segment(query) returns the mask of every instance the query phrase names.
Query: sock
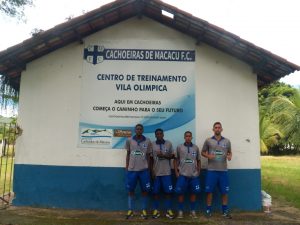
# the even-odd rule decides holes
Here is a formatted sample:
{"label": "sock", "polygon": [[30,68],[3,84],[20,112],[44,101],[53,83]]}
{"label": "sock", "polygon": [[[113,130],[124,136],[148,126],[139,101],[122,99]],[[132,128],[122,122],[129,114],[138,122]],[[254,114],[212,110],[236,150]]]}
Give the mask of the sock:
{"label": "sock", "polygon": [[222,209],[223,213],[227,213],[228,211],[228,206],[226,205],[222,205]]}
{"label": "sock", "polygon": [[184,204],[182,203],[184,202],[180,202],[179,201],[178,206],[179,211],[183,211]]}
{"label": "sock", "polygon": [[171,199],[166,199],[165,203],[166,207],[167,210],[171,210],[171,204],[172,206]]}
{"label": "sock", "polygon": [[128,210],[133,210],[134,202],[134,197],[132,196],[128,196]]}
{"label": "sock", "polygon": [[195,211],[196,205],[196,201],[192,201],[194,202],[190,202],[190,205],[191,211]]}
{"label": "sock", "polygon": [[148,196],[142,196],[142,210],[146,210],[147,208],[147,204]]}
{"label": "sock", "polygon": [[207,211],[211,212],[212,208],[212,206],[207,205],[206,208]]}
{"label": "sock", "polygon": [[159,200],[158,199],[154,199],[153,202],[153,209],[156,210],[158,209],[159,205]]}

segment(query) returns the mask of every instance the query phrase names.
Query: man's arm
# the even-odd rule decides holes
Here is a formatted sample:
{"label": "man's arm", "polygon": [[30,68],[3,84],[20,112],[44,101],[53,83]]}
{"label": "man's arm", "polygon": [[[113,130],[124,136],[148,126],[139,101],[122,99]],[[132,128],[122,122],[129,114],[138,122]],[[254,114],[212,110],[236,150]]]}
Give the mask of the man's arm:
{"label": "man's arm", "polygon": [[227,160],[230,161],[231,161],[232,157],[231,144],[229,141],[229,146],[227,154]]}
{"label": "man's arm", "polygon": [[215,157],[215,155],[213,154],[209,154],[208,151],[202,151],[201,154],[203,157],[210,159],[214,159]]}
{"label": "man's arm", "polygon": [[175,157],[173,162],[174,164],[174,169],[176,177],[179,177],[178,163],[178,159],[176,158]]}
{"label": "man's arm", "polygon": [[128,170],[129,162],[130,152],[131,151],[127,150],[126,159],[126,167],[125,165],[126,170]]}
{"label": "man's arm", "polygon": [[170,143],[169,149],[168,153],[164,155],[164,158],[168,159],[171,160],[169,159],[174,159],[175,157],[174,151],[173,148],[172,143]]}
{"label": "man's arm", "polygon": [[153,155],[150,155],[149,166],[150,175],[153,179],[155,177],[154,168],[154,160]]}
{"label": "man's arm", "polygon": [[232,157],[232,152],[228,152],[227,155],[227,160],[230,161],[231,161]]}
{"label": "man's arm", "polygon": [[173,159],[174,169],[176,177],[179,177],[179,173],[178,166],[179,159],[178,148],[177,148],[174,155],[174,161]]}
{"label": "man's arm", "polygon": [[151,158],[153,157],[151,157],[153,154],[153,149],[152,144],[150,141],[147,147],[146,157],[148,165],[148,169],[150,170],[150,173],[152,168],[151,162]]}
{"label": "man's arm", "polygon": [[164,158],[169,159],[174,159],[175,157],[174,153],[172,152],[173,153],[168,153],[164,155]]}
{"label": "man's arm", "polygon": [[125,167],[127,171],[128,169],[129,164],[130,152],[130,144],[128,140],[126,140],[125,146],[126,152],[127,150],[126,159],[126,164]]}
{"label": "man's arm", "polygon": [[215,155],[213,154],[209,154],[209,147],[207,141],[205,141],[203,145],[203,147],[201,153],[202,156],[209,159],[214,159],[215,157]]}
{"label": "man's arm", "polygon": [[200,175],[201,167],[201,160],[197,160],[197,170]]}
{"label": "man's arm", "polygon": [[200,151],[198,147],[197,148],[197,152],[198,150],[197,155],[197,169],[199,174],[200,174],[201,168],[201,160]]}

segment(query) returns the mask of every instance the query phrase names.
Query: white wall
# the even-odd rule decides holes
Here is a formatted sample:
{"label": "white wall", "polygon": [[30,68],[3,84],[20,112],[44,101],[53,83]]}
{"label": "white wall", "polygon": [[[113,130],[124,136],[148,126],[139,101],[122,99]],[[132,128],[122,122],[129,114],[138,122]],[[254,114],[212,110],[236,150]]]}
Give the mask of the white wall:
{"label": "white wall", "polygon": [[[27,64],[27,70],[22,73],[20,93],[19,116],[19,123],[23,130],[22,136],[18,138],[16,149],[16,164],[23,164],[91,166],[124,167],[125,150],[108,149],[78,148],[78,130],[80,111],[80,98],[83,55],[84,44],[74,43]],[[260,168],[259,151],[258,105],[256,76],[251,72],[251,68],[244,63],[202,43],[199,47],[195,45],[197,70],[196,85],[196,143],[201,147],[205,138],[212,135],[211,131],[213,122],[218,121],[223,122],[224,136],[231,139],[234,156],[228,167],[233,168]],[[192,38],[158,23],[146,18],[141,19],[133,18],[123,22],[87,37],[84,41],[91,42],[98,42],[103,39],[118,40],[118,38],[146,40],[158,40],[162,43],[171,41],[175,46],[179,43],[184,46],[193,46],[196,41]]]}

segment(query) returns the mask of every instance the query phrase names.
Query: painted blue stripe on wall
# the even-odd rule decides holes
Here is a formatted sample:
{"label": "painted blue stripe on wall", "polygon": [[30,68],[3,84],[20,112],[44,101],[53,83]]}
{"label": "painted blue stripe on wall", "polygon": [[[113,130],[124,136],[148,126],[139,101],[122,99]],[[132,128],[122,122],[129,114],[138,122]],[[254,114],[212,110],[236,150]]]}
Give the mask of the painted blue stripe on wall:
{"label": "painted blue stripe on wall", "polygon": [[[32,165],[16,164],[14,172],[14,190],[16,197],[12,204],[19,206],[55,207],[60,208],[87,209],[116,210],[127,210],[127,194],[125,188],[125,172],[124,168],[90,167],[56,166]],[[260,169],[234,169],[229,171],[230,186],[229,199],[231,208],[243,210],[261,210],[261,197],[260,193],[261,187],[261,178]],[[214,197],[214,206],[218,211],[220,207],[220,196],[217,192]],[[200,208],[204,210],[205,204],[205,192],[200,195]],[[204,190],[204,179],[206,171],[203,171],[201,176],[202,184],[202,190]],[[139,206],[139,198],[137,194],[136,203],[137,209]],[[178,205],[174,205],[175,210]]]}

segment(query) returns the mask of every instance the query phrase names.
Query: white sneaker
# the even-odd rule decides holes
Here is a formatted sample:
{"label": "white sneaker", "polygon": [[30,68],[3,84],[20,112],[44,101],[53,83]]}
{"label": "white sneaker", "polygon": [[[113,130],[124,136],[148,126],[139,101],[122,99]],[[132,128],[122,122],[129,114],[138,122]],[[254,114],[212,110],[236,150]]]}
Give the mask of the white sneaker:
{"label": "white sneaker", "polygon": [[194,219],[198,218],[195,211],[193,211],[195,210],[191,211],[190,216]]}
{"label": "white sneaker", "polygon": [[177,219],[178,217],[178,219],[182,219],[183,217],[183,211],[179,210],[181,211],[178,211]]}

